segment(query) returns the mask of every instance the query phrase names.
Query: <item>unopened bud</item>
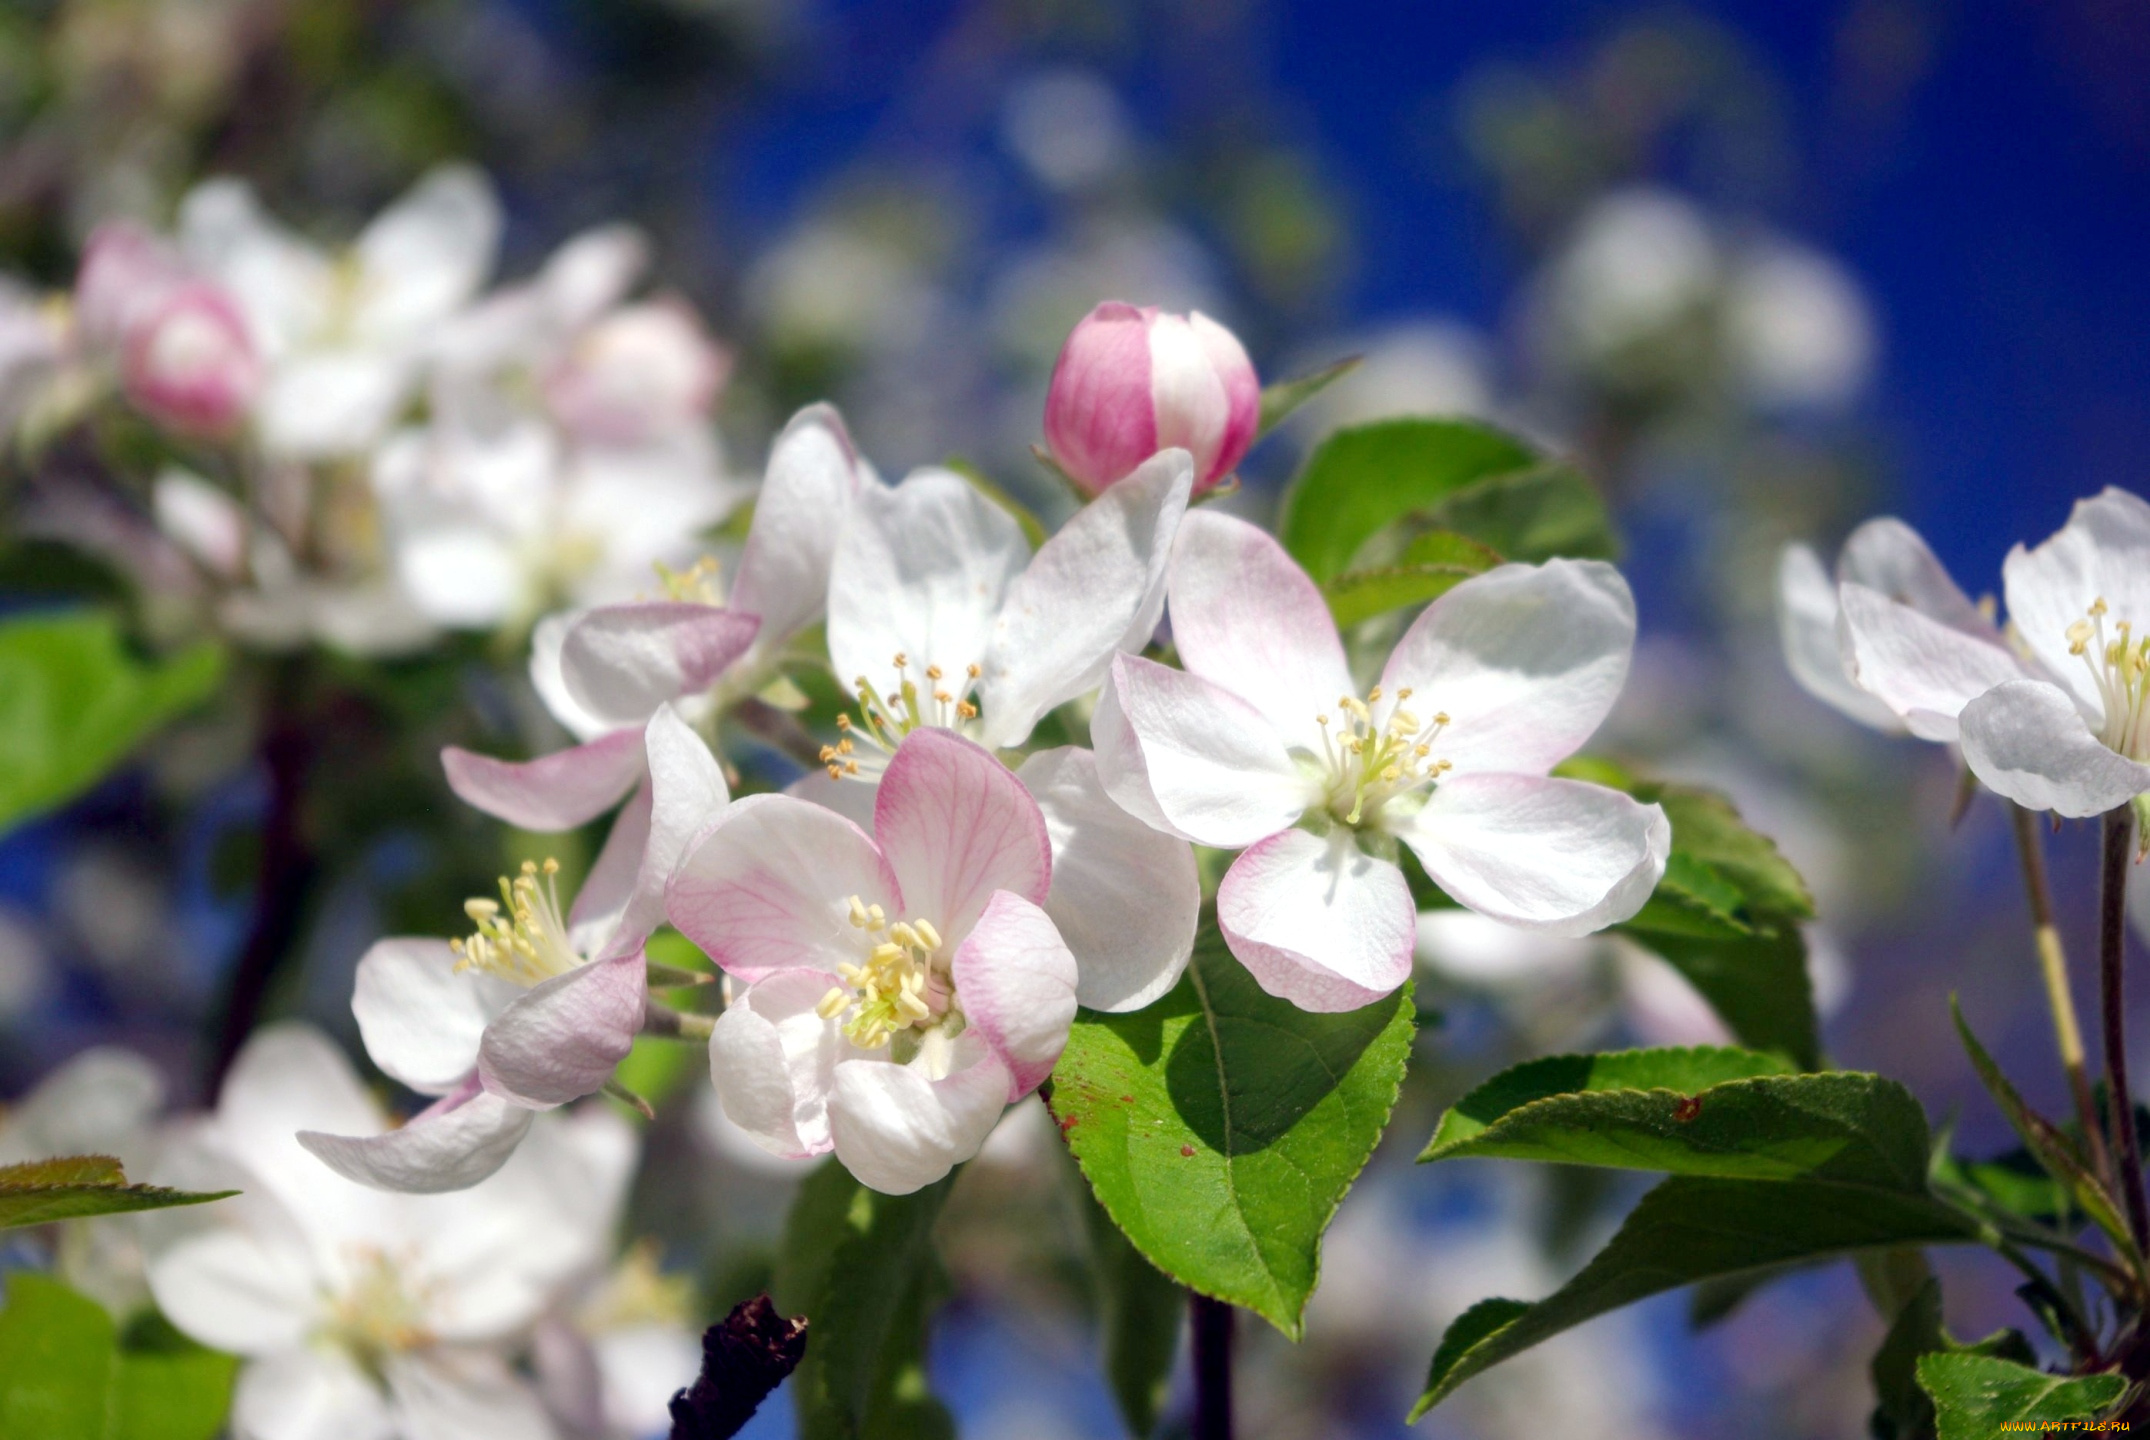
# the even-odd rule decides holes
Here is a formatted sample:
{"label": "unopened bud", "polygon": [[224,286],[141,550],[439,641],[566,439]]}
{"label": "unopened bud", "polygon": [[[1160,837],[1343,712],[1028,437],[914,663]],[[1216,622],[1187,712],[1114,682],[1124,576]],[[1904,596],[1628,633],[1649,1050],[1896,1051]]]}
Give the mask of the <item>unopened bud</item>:
{"label": "unopened bud", "polygon": [[1254,440],[1260,409],[1259,379],[1243,347],[1231,332],[1198,312],[1185,317],[1114,301],[1099,305],[1072,331],[1057,360],[1046,403],[1045,433],[1055,461],[1079,486],[1093,495],[1126,476],[1159,451],[1178,446],[1193,456],[1196,494],[1208,490],[1231,474]]}

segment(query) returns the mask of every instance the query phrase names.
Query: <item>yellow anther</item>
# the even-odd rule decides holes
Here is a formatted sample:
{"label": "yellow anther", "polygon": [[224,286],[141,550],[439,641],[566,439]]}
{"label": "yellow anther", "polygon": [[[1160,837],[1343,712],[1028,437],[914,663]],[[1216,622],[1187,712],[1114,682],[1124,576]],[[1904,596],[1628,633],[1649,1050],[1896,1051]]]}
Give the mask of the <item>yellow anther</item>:
{"label": "yellow anther", "polygon": [[842,987],[831,987],[817,1004],[815,1012],[818,1017],[825,1020],[834,1019],[850,1006],[851,1000],[850,992]]}
{"label": "yellow anther", "polygon": [[943,678],[943,673],[939,665],[928,665],[926,672],[926,676],[929,681],[938,682]]}
{"label": "yellow anther", "polygon": [[966,666],[966,673],[970,679],[975,680],[982,676],[982,669],[980,665],[973,663]]}

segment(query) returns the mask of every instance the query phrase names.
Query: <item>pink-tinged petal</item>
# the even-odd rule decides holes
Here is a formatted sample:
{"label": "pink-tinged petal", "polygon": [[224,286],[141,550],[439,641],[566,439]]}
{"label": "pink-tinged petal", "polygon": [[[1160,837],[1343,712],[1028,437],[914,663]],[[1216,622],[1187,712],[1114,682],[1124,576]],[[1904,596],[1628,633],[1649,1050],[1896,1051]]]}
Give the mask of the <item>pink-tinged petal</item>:
{"label": "pink-tinged petal", "polygon": [[832,778],[823,770],[812,770],[785,788],[785,794],[830,810],[849,820],[863,831],[871,832],[879,777],[868,776]]}
{"label": "pink-tinged petal", "polygon": [[1034,904],[1008,892],[994,892],[979,919],[953,955],[952,974],[957,999],[966,1018],[1009,1071],[1009,1103],[1030,1092],[1049,1075],[1066,1044],[1076,1009],[1077,962],[1048,915]]}
{"label": "pink-tinged petal", "polygon": [[758,615],[688,602],[663,601],[602,606],[590,611],[566,633],[561,652],[562,673],[569,696],[590,715],[615,724],[639,725],[666,702],[703,691],[750,648],[761,626]]}
{"label": "pink-tinged petal", "polygon": [[468,1189],[494,1174],[505,1164],[529,1129],[536,1112],[482,1090],[474,1077],[399,1128],[377,1135],[359,1137],[300,1131],[297,1140],[339,1175],[360,1185],[391,1192],[429,1194]]}
{"label": "pink-tinged petal", "polygon": [[567,917],[570,943],[578,954],[597,955],[620,928],[621,921],[635,895],[650,842],[653,794],[648,776],[615,817],[598,856],[577,892]]}
{"label": "pink-tinged petal", "polygon": [[1111,681],[1101,695],[1092,733],[1101,777],[1110,796],[1133,814],[1198,844],[1236,849],[1292,826],[1316,797],[1315,785],[1297,766],[1267,718],[1241,697],[1198,676],[1124,654],[1115,659]]}
{"label": "pink-tinged petal", "polygon": [[1233,472],[1256,438],[1260,419],[1260,384],[1257,372],[1240,341],[1230,330],[1201,313],[1192,312],[1189,324],[1208,362],[1223,385],[1227,403],[1227,414],[1224,429],[1207,472],[1198,477],[1198,492],[1207,491]]}
{"label": "pink-tinged petal", "polygon": [[1113,1012],[1139,1009],[1173,988],[1190,957],[1201,898],[1200,878],[1190,844],[1155,828],[1116,804],[1104,789],[1094,755],[1079,748],[1065,747],[1033,754],[1016,773],[1038,803],[1053,846],[1052,884],[1044,909],[1077,961],[1077,1001],[1088,1008]]}
{"label": "pink-tinged petal", "polygon": [[[958,690],[969,666],[985,661],[995,621],[1007,592],[1030,558],[1029,546],[1014,518],[965,479],[947,470],[921,469],[892,490],[873,489],[860,494],[837,546],[828,584],[828,649],[837,679],[848,688],[863,676],[885,696],[901,688],[893,657],[905,656],[905,674],[928,703],[935,689]],[[943,680],[928,677],[928,667],[939,667]]]}
{"label": "pink-tinged petal", "polygon": [[562,1104],[598,1091],[630,1050],[643,1022],[647,998],[645,963],[640,951],[588,964],[542,982],[511,1003],[488,1028],[480,1048],[479,1071],[488,1092],[538,1109]]}
{"label": "pink-tinged petal", "polygon": [[1445,712],[1451,720],[1431,742],[1435,758],[1448,760],[1457,774],[1486,771],[1541,774],[1582,747],[1609,712],[1625,681],[1634,645],[1637,619],[1632,594],[1617,569],[1603,562],[1556,559],[1539,566],[1505,565],[1462,582],[1430,604],[1400,639],[1383,672],[1382,687],[1391,698],[1409,688],[1408,709],[1424,721]]}
{"label": "pink-tinged petal", "polygon": [[709,1044],[711,1078],[726,1117],[764,1151],[781,1158],[800,1159],[825,1153],[831,1148],[825,1107],[838,1059],[857,1053],[844,1037],[837,1022],[817,1015],[815,1008],[831,987],[832,977],[818,971],[797,969],[778,972],[748,988],[716,1021]]}
{"label": "pink-tinged petal", "polygon": [[732,604],[763,619],[756,653],[771,654],[797,631],[820,616],[827,599],[830,564],[844,520],[859,489],[877,483],[859,457],[841,418],[829,405],[812,405],[795,415],[774,443],[730,596]]}
{"label": "pink-tinged petal", "polygon": [[1151,392],[1157,446],[1161,449],[1177,447],[1191,452],[1196,474],[1209,484],[1221,476],[1222,445],[1231,420],[1231,401],[1222,378],[1214,367],[1204,340],[1185,316],[1158,313],[1148,327]]}
{"label": "pink-tinged petal", "polygon": [[1163,610],[1165,580],[1175,538],[1190,492],[1193,471],[1184,451],[1170,451],[1157,455],[1075,514],[1040,550],[1010,586],[993,627],[978,689],[982,712],[980,739],[992,749],[1021,745],[1047,710],[1098,687],[1116,650],[1139,650],[1155,631]]}
{"label": "pink-tinged petal", "polygon": [[531,632],[528,671],[532,685],[547,710],[578,742],[591,741],[620,727],[591,713],[569,695],[562,667],[562,653],[567,634],[589,611],[573,610],[550,614],[537,621]]}
{"label": "pink-tinged petal", "polygon": [[418,938],[391,938],[374,943],[358,964],[351,1007],[370,1058],[386,1074],[419,1093],[443,1095],[459,1086],[473,1071],[485,1025],[519,993],[514,986],[478,971],[457,972],[458,959],[445,941]]}
{"label": "pink-tinged petal", "polygon": [[2022,678],[2022,665],[2001,642],[1967,635],[1863,585],[1844,583],[1839,590],[1841,609],[1839,632],[1848,671],[1861,687],[1878,697],[1900,717],[1912,734],[1924,739],[1952,743],[1958,735],[1958,718],[1965,705],[1994,686]]}
{"label": "pink-tinged petal", "polygon": [[527,830],[548,833],[577,828],[620,802],[641,780],[645,766],[643,737],[638,729],[627,729],[527,762],[503,761],[454,747],[443,748],[442,761],[451,788],[460,799],[485,813]]}
{"label": "pink-tinged petal", "polygon": [[1119,302],[1105,302],[1078,324],[1062,347],[1049,384],[1044,423],[1047,443],[1063,472],[1093,496],[1127,475],[1161,448],[1151,390],[1149,320],[1156,312]]}
{"label": "pink-tinged petal", "polygon": [[925,918],[937,925],[950,944],[961,942],[995,891],[1008,891],[1038,905],[1050,892],[1051,842],[1037,805],[1013,774],[987,751],[947,730],[919,729],[906,736],[885,771],[876,796],[875,838],[896,880],[905,918]]}
{"label": "pink-tinged petal", "polygon": [[674,708],[666,704],[650,720],[645,730],[652,799],[648,832],[634,886],[615,931],[596,952],[599,960],[639,952],[647,938],[665,919],[666,887],[692,839],[722,816],[730,799],[720,765],[703,740],[681,719]]}
{"label": "pink-tinged petal", "polygon": [[666,910],[674,925],[708,953],[725,972],[749,983],[786,968],[806,968],[833,975],[840,964],[860,962],[866,948],[861,932],[850,923],[847,900],[855,895],[866,905],[882,904],[892,919],[902,914],[901,892],[871,839],[839,814],[793,797],[756,795],[735,802],[719,823],[693,842],[669,885]]}
{"label": "pink-tinged petal", "polygon": [[1837,582],[1829,576],[1817,555],[1805,545],[1791,545],[1784,550],[1778,566],[1776,605],[1780,640],[1789,670],[1802,688],[1856,722],[1887,733],[1902,733],[1903,727],[1892,708],[1856,684],[1847,672],[1838,637],[1840,607]]}
{"label": "pink-tinged petal", "polygon": [[1331,613],[1313,582],[1273,537],[1252,524],[1211,509],[1197,509],[1182,521],[1171,566],[1168,603],[1174,641],[1186,670],[1238,696],[1262,714],[1286,742],[1320,754],[1323,736],[1315,716],[1335,712],[1339,696],[1355,692]]}
{"label": "pink-tinged petal", "polygon": [[1411,973],[1415,936],[1415,911],[1404,876],[1395,864],[1363,854],[1350,831],[1340,829],[1321,837],[1295,828],[1270,837],[1247,849],[1230,867],[1218,890],[1217,919],[1231,950],[1265,990],[1310,1012],[1325,1013],[1358,1009],[1394,991]]}
{"label": "pink-tinged petal", "polygon": [[1861,524],[1847,539],[1838,559],[1835,580],[1873,589],[1945,625],[1969,634],[1998,639],[1997,627],[1957,585],[1920,536],[1910,526],[1892,517],[1880,517]]}
{"label": "pink-tinged petal", "polygon": [[1571,936],[1589,933],[1630,918],[1647,900],[1663,875],[1670,846],[1670,827],[1660,808],[1603,787],[1573,780],[1521,775],[1475,774],[1442,781],[1421,811],[1395,831],[1417,854],[1430,877],[1452,898],[1481,914],[1545,934]]}
{"label": "pink-tinged petal", "polygon": [[2070,818],[2094,817],[2150,790],[2150,768],[2114,752],[2093,735],[2073,699],[2056,685],[2019,678],[1997,686],[1969,702],[1962,711],[1960,736],[1965,761],[1983,784],[2030,810],[2048,810]]}
{"label": "pink-tinged petal", "polygon": [[2137,638],[2150,632],[2150,505],[2131,493],[2110,487],[2076,504],[2065,527],[2034,549],[2016,545],[2003,564],[2007,610],[2012,626],[2057,682],[2069,689],[2082,704],[2086,715],[2102,718],[2102,699],[2082,658],[2072,655],[2067,630],[2099,600],[2106,602],[2108,636],[2120,622],[2130,623]]}
{"label": "pink-tinged petal", "polygon": [[965,1035],[952,1042],[949,1067],[940,1078],[929,1078],[925,1065],[861,1060],[838,1065],[828,1103],[828,1118],[836,1156],[861,1183],[884,1194],[907,1194],[936,1181],[977,1153],[1005,1108],[1010,1082],[1006,1069],[981,1038]]}

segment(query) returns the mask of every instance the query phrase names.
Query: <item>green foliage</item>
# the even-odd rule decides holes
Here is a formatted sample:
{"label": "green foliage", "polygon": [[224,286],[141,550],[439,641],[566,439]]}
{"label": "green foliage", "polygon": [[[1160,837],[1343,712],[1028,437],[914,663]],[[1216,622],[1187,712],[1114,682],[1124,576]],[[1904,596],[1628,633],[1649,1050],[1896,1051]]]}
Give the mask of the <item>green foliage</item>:
{"label": "green foliage", "polygon": [[1714,939],[1623,927],[1619,929],[1669,962],[1692,984],[1745,1046],[1779,1051],[1805,1069],[1820,1065],[1820,1042],[1803,936],[1796,930],[1737,938]]}
{"label": "green foliage", "polygon": [[198,1204],[225,1198],[238,1192],[195,1193],[128,1183],[118,1160],[104,1156],[73,1156],[0,1166],[0,1229],[37,1225],[63,1220]]}
{"label": "green foliage", "polygon": [[1307,375],[1272,383],[1261,390],[1257,439],[1267,435],[1299,408],[1329,386],[1358,367],[1363,357],[1351,356]]}
{"label": "green foliage", "polygon": [[0,829],[61,803],[89,788],[119,764],[154,730],[207,697],[215,689],[223,668],[223,653],[211,644],[198,645],[167,661],[146,663],[127,652],[116,616],[100,610],[36,615],[0,623]]}
{"label": "green foliage", "polygon": [[1409,987],[1362,1010],[1314,1015],[1265,993],[1230,955],[1213,923],[1203,925],[1187,975],[1167,997],[1133,1014],[1080,1013],[1054,1078],[1051,1104],[1072,1151],[1106,1211],[1152,1264],[1190,1288],[1254,1311],[1295,1339],[1317,1277],[1320,1237],[1375,1146],[1394,1106],[1416,1025]]}
{"label": "green foliage", "polygon": [[1153,1433],[1168,1390],[1187,1293],[1148,1262],[1113,1222],[1078,1176],[1071,1188],[1082,1211],[1091,1253],[1089,1274],[1095,1288],[1105,1376],[1130,1435],[1145,1438]]}
{"label": "green foliage", "polygon": [[774,1304],[786,1316],[806,1315],[809,1323],[806,1353],[790,1383],[802,1440],[953,1440],[953,1420],[927,1387],[924,1364],[927,1320],[947,1290],[931,1233],[955,1176],[906,1196],[886,1196],[862,1186],[833,1158],[805,1180],[788,1219],[773,1289]]}
{"label": "green foliage", "polygon": [[1938,1440],[2000,1440],[2005,1435],[2026,1433],[2030,1426],[2096,1419],[2119,1402],[2129,1387],[2124,1376],[2108,1374],[2070,1378],[2049,1375],[2025,1365],[1992,1356],[1964,1353],[1931,1353],[1917,1360],[1917,1380],[1935,1405]]}
{"label": "green foliage", "polygon": [[1397,564],[1347,572],[1330,581],[1322,589],[1339,629],[1346,629],[1391,610],[1428,603],[1464,580],[1501,564],[1501,555],[1476,541],[1451,531],[1435,530],[1415,538]]}
{"label": "green foliage", "polygon": [[165,1326],[157,1334],[130,1335],[124,1345],[112,1319],[99,1304],[42,1275],[17,1271],[7,1278],[7,1306],[0,1314],[0,1437],[12,1440],[213,1440],[229,1407],[238,1360],[191,1344]]}
{"label": "green foliage", "polygon": [[[1387,567],[1416,535],[1443,530],[1467,537],[1512,560],[1537,561],[1556,555],[1611,556],[1617,546],[1603,501],[1586,477],[1566,466],[1545,464],[1529,445],[1490,426],[1461,420],[1399,419],[1336,430],[1316,449],[1286,495],[1277,533],[1284,545],[1316,582],[1325,585],[1356,566]],[[1389,531],[1387,546],[1372,542]]]}

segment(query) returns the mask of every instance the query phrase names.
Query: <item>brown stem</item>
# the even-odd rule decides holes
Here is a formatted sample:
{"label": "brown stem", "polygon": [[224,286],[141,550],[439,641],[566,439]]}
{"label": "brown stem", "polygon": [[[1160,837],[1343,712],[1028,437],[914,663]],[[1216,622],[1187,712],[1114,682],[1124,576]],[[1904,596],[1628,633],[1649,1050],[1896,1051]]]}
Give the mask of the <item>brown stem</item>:
{"label": "brown stem", "polygon": [[2071,1090],[2093,1170],[2112,1182],[2109,1159],[2089,1077],[2082,1035],[2069,981],[2064,948],[2056,926],[2036,814],[2012,802],[2007,802],[2023,875],[2038,956],[2060,1057]]}
{"label": "brown stem", "polygon": [[2124,985],[2127,868],[2132,858],[2132,809],[2124,804],[2104,814],[2100,906],[2100,966],[2103,1042],[2114,1157],[2131,1233],[2139,1249],[2150,1245],[2150,1204],[2146,1204],[2144,1178],[2127,1069]]}
{"label": "brown stem", "polygon": [[1231,1440],[1233,1430],[1232,1407],[1232,1354],[1234,1311],[1228,1303],[1190,1292],[1190,1319],[1195,1393],[1192,1440]]}

